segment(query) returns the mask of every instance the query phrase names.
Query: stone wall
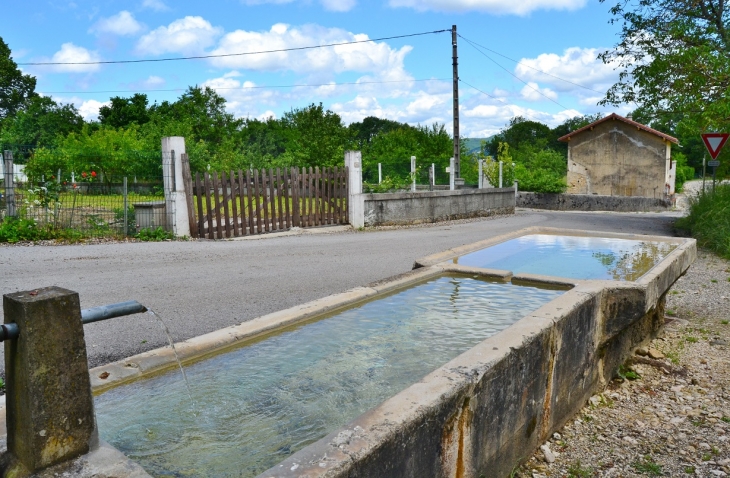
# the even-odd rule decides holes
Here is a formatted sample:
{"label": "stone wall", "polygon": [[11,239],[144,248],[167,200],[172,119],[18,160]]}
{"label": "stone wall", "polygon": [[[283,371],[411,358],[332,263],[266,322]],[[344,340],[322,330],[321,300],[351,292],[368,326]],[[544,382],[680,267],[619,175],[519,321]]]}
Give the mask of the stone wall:
{"label": "stone wall", "polygon": [[501,214],[514,214],[515,200],[515,192],[513,188],[492,188],[490,189],[467,189],[451,191],[434,191],[376,194],[364,194],[364,222],[366,226],[409,224],[425,223],[445,220]]}
{"label": "stone wall", "polygon": [[580,194],[565,194],[518,192],[515,205],[519,207],[565,211],[602,211],[625,212],[637,212],[664,211],[672,207],[672,201],[660,199],[641,197],[611,196]]}
{"label": "stone wall", "polygon": [[[674,177],[669,178],[669,162],[670,144],[661,137],[636,128],[620,120],[614,120],[601,123],[570,138],[568,157],[568,192],[576,194],[591,194],[663,198],[668,180]],[[670,194],[674,189],[673,181],[670,187]]]}

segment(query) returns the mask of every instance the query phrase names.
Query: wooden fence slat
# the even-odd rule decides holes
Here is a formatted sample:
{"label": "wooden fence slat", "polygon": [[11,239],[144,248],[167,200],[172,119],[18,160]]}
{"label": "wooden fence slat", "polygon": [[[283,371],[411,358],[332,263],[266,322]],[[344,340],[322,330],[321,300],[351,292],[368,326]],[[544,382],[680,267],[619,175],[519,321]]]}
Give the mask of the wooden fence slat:
{"label": "wooden fence slat", "polygon": [[229,201],[230,197],[229,188],[229,182],[225,173],[221,172],[220,182],[221,184],[221,196],[223,205],[224,219],[224,229],[225,237],[228,238],[232,236],[230,220]]}
{"label": "wooden fence slat", "polygon": [[236,198],[240,196],[240,193],[236,195],[237,183],[235,177],[235,173],[232,169],[230,172],[230,180],[229,182],[231,190],[230,196],[231,202],[231,206],[232,210],[231,214],[232,230],[234,237],[239,237],[239,221],[237,207],[237,203]]}
{"label": "wooden fence slat", "polygon": [[254,188],[255,209],[256,217],[256,232],[260,235],[263,231],[263,227],[261,219],[261,209],[259,201],[260,197],[259,176],[259,170],[255,169],[253,170]]}
{"label": "wooden fence slat", "polygon": [[275,231],[278,230],[277,216],[278,216],[276,205],[276,188],[274,172],[274,168],[269,168],[268,172],[269,190],[269,200],[271,219],[271,231]]}
{"label": "wooden fence slat", "polygon": [[245,192],[247,188],[244,187],[244,176],[243,172],[240,168],[238,171],[238,185],[239,195],[240,219],[241,235],[246,237],[247,233],[247,226],[246,209]]}
{"label": "wooden fence slat", "polygon": [[334,185],[335,181],[335,177],[334,168],[328,168],[328,224],[334,224],[335,216],[334,212],[335,190]]}
{"label": "wooden fence slat", "polygon": [[213,222],[213,210],[211,202],[211,197],[212,181],[210,175],[206,171],[205,176],[205,186],[206,202],[207,210],[208,232],[208,239],[215,239],[215,234]]}
{"label": "wooden fence slat", "polygon": [[292,227],[301,227],[300,214],[300,206],[299,202],[300,194],[300,178],[298,168],[291,167],[291,183],[292,205]]}
{"label": "wooden fence slat", "polygon": [[245,177],[247,203],[248,213],[248,220],[249,234],[254,236],[255,232],[253,202],[252,197],[253,189],[253,185],[251,175],[252,170],[246,170]]}
{"label": "wooden fence slat", "polygon": [[319,212],[320,208],[319,200],[320,196],[320,174],[319,167],[315,165],[314,171],[314,175],[313,182],[314,186],[313,219],[313,226],[320,226],[320,216]]}
{"label": "wooden fence slat", "polygon": [[261,173],[261,189],[263,201],[263,224],[265,232],[270,232],[271,230],[269,214],[269,202],[270,200],[268,192],[268,188],[267,179],[268,175],[266,170],[262,168]]}
{"label": "wooden fence slat", "polygon": [[339,168],[336,166],[333,171],[333,224],[339,224],[340,213],[339,206]]}
{"label": "wooden fence slat", "polygon": [[346,213],[347,184],[347,179],[345,167],[340,170],[340,224],[348,224],[348,217]]}
{"label": "wooden fence slat", "polygon": [[286,216],[284,209],[282,200],[284,196],[284,188],[286,185],[281,182],[281,169],[276,167],[276,197],[277,209],[279,212],[279,229],[280,231],[284,229],[284,220]]}
{"label": "wooden fence slat", "polygon": [[291,229],[291,194],[290,185],[291,181],[289,177],[289,173],[285,167],[281,171],[281,176],[284,200],[284,229]]}
{"label": "wooden fence slat", "polygon": [[216,237],[220,239],[224,238],[222,218],[221,216],[220,189],[220,184],[218,178],[218,173],[214,172],[212,177],[214,198],[215,206],[216,228]]}
{"label": "wooden fence slat", "polygon": [[311,227],[313,224],[313,210],[312,206],[313,200],[313,169],[310,165],[307,176],[307,183],[306,204],[307,210],[306,223],[306,227]]}
{"label": "wooden fence slat", "polygon": [[198,236],[199,237],[205,238],[204,224],[203,197],[203,187],[201,183],[200,177],[200,173],[196,173],[195,178],[195,193],[197,202]]}

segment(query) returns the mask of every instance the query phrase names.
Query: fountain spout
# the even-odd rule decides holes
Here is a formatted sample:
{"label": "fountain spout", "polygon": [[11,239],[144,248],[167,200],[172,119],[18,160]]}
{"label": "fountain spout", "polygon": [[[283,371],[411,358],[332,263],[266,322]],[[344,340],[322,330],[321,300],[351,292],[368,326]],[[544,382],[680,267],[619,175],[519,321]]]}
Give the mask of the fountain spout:
{"label": "fountain spout", "polygon": [[[83,324],[86,324],[109,319],[129,315],[146,312],[148,309],[137,301],[127,301],[81,310],[81,320]],[[16,323],[9,323],[7,324],[0,324],[0,342],[15,339],[20,335],[20,329]]]}

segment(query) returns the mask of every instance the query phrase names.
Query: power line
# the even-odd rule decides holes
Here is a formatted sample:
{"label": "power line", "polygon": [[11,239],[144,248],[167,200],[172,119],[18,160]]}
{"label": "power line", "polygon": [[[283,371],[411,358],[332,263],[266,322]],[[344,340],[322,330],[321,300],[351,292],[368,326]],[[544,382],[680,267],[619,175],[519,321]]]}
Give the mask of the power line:
{"label": "power line", "polygon": [[[336,83],[306,84],[276,85],[259,85],[235,87],[209,87],[214,90],[235,90],[258,89],[290,88],[301,87],[343,86],[354,85],[384,84],[435,81],[450,81],[450,79],[438,78],[430,79],[395,80],[381,81],[346,82]],[[155,92],[172,92],[185,90],[187,88],[173,88],[169,89],[128,90],[109,90],[87,91],[48,91],[42,93],[51,94],[85,94],[118,93],[132,93]]]}
{"label": "power line", "polygon": [[498,66],[519,81],[526,85],[526,86],[557,105],[567,110],[569,109],[540,91],[539,89],[532,86],[511,72],[506,68],[501,65],[493,59],[488,55],[475,46],[471,41],[463,37],[462,38],[480,53]]}
{"label": "power line", "polygon": [[531,66],[521,61],[516,60],[489,48],[472,41],[466,38],[461,35],[458,35],[466,41],[473,44],[471,46],[477,46],[493,53],[504,58],[531,69],[543,74],[562,81],[596,93],[603,94],[605,93],[577,83],[571,81],[549,73],[539,69]]}
{"label": "power line", "polygon": [[247,52],[212,55],[205,55],[182,57],[177,57],[154,59],[126,60],[93,61],[83,62],[39,62],[17,63],[17,65],[28,66],[78,65],[120,64],[157,62],[192,60],[252,55],[305,50],[346,45],[365,43],[404,38],[433,34],[451,31],[451,29],[440,30],[408,34],[386,37],[364,40],[334,43],[327,44],[288,48],[251,52]]}

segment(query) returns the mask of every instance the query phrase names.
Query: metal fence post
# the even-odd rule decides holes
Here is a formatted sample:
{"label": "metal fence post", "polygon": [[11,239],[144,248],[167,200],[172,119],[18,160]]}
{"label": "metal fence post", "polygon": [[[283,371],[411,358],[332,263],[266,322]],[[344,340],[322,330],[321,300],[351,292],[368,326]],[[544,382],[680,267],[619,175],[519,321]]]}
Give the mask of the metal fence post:
{"label": "metal fence post", "polygon": [[416,192],[416,156],[411,156],[411,173],[412,179],[411,190],[412,192]]}
{"label": "metal fence post", "polygon": [[124,219],[124,236],[126,237],[128,234],[128,187],[127,178],[126,175],[123,179],[123,197]]}
{"label": "metal fence post", "polygon": [[13,156],[12,151],[6,150],[4,153],[4,181],[6,205],[6,216],[12,217],[16,216],[16,210],[14,188],[14,173]]}

